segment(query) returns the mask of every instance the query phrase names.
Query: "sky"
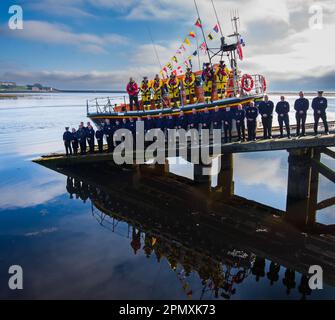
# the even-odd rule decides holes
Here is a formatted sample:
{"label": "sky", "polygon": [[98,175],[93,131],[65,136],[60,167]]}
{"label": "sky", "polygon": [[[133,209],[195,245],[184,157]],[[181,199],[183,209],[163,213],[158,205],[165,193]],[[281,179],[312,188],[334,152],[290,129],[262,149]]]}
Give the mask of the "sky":
{"label": "sky", "polygon": [[[199,41],[203,42],[199,29],[194,24],[197,18],[193,0],[17,0],[0,0],[0,81],[14,81],[20,84],[40,83],[60,89],[104,89],[116,90],[123,89],[131,75],[139,82],[145,74],[152,78],[174,55],[190,31],[197,32]],[[239,65],[243,73],[258,74],[265,74],[271,90],[335,90],[335,65],[333,57],[335,46],[333,42],[335,27],[335,0],[315,1],[311,0],[214,0],[224,35],[232,34],[230,15],[232,10],[238,10],[240,18],[240,30],[246,45],[244,49],[244,59]],[[210,0],[197,0],[206,35],[213,32],[216,20]],[[11,30],[7,24],[11,16],[8,12],[11,5],[20,5],[23,10],[23,30]],[[191,44],[184,55],[188,57],[197,48],[195,40],[191,39]],[[156,57],[151,38],[153,38],[159,58]],[[209,44],[216,48],[219,37]],[[193,67],[197,69],[198,61],[194,58]],[[206,61],[206,55],[201,55],[201,60]],[[323,13],[316,17],[316,12]]]}

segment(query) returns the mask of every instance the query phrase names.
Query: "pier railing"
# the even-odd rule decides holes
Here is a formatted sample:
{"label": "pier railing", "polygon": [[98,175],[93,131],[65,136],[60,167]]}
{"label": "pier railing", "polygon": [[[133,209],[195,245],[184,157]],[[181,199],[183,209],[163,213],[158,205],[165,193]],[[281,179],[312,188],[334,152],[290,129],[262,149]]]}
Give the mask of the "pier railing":
{"label": "pier railing", "polygon": [[116,112],[116,108],[125,105],[129,104],[129,98],[126,94],[122,96],[104,97],[96,98],[91,100],[87,100],[87,115],[98,114],[110,114]]}

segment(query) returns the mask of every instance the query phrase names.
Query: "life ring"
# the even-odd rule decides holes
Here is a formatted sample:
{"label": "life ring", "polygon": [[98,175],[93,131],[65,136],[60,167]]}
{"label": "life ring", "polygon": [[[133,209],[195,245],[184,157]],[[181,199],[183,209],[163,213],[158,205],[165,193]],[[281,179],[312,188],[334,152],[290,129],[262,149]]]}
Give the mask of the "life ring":
{"label": "life ring", "polygon": [[267,88],[267,84],[266,80],[264,76],[260,76],[260,81],[263,92],[264,93],[266,92]]}
{"label": "life ring", "polygon": [[254,87],[254,81],[251,75],[247,74],[246,74],[244,75],[243,76],[241,81],[242,83],[242,89],[247,92],[250,92]]}

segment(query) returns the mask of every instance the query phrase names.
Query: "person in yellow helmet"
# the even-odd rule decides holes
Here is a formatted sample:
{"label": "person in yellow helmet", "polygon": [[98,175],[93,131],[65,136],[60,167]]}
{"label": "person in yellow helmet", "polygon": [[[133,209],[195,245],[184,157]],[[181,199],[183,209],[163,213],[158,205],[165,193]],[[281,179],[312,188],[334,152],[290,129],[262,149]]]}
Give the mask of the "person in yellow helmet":
{"label": "person in yellow helmet", "polygon": [[220,64],[217,69],[215,74],[217,86],[218,97],[219,99],[223,99],[225,95],[227,85],[229,74],[229,70],[224,62],[225,61],[220,61]]}
{"label": "person in yellow helmet", "polygon": [[206,103],[210,103],[212,100],[213,83],[214,77],[214,73],[210,63],[206,63],[206,66],[204,70],[202,75],[202,79],[204,83],[203,85],[204,91],[205,101]]}
{"label": "person in yellow helmet", "polygon": [[191,70],[191,68],[188,68],[183,80],[183,84],[186,92],[186,103],[189,104],[190,104],[192,100],[193,103],[197,102],[197,99],[195,95],[195,82],[196,78],[194,74]]}
{"label": "person in yellow helmet", "polygon": [[168,81],[167,85],[169,90],[169,94],[171,99],[173,109],[174,108],[179,108],[180,104],[180,88],[179,90],[180,81],[174,73],[172,73]]}
{"label": "person in yellow helmet", "polygon": [[140,87],[142,99],[142,102],[144,110],[150,110],[151,104],[151,85],[149,79],[148,81],[148,77],[144,77]]}
{"label": "person in yellow helmet", "polygon": [[152,87],[153,92],[154,96],[153,98],[156,110],[157,109],[161,109],[162,107],[162,97],[163,83],[162,78],[161,80],[158,74],[157,74],[153,82]]}

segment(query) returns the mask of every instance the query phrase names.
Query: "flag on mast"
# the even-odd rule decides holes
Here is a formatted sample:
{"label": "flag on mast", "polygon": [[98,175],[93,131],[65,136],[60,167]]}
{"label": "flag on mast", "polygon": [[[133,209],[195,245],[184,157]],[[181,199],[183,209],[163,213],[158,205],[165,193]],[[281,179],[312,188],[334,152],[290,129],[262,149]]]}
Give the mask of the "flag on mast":
{"label": "flag on mast", "polygon": [[196,38],[196,35],[192,30],[189,34],[190,37],[195,38]]}
{"label": "flag on mast", "polygon": [[237,53],[240,60],[243,61],[243,51],[240,41],[237,46]]}
{"label": "flag on mast", "polygon": [[200,27],[198,28],[202,28],[202,23],[200,18],[198,18],[195,24],[195,26]]}

